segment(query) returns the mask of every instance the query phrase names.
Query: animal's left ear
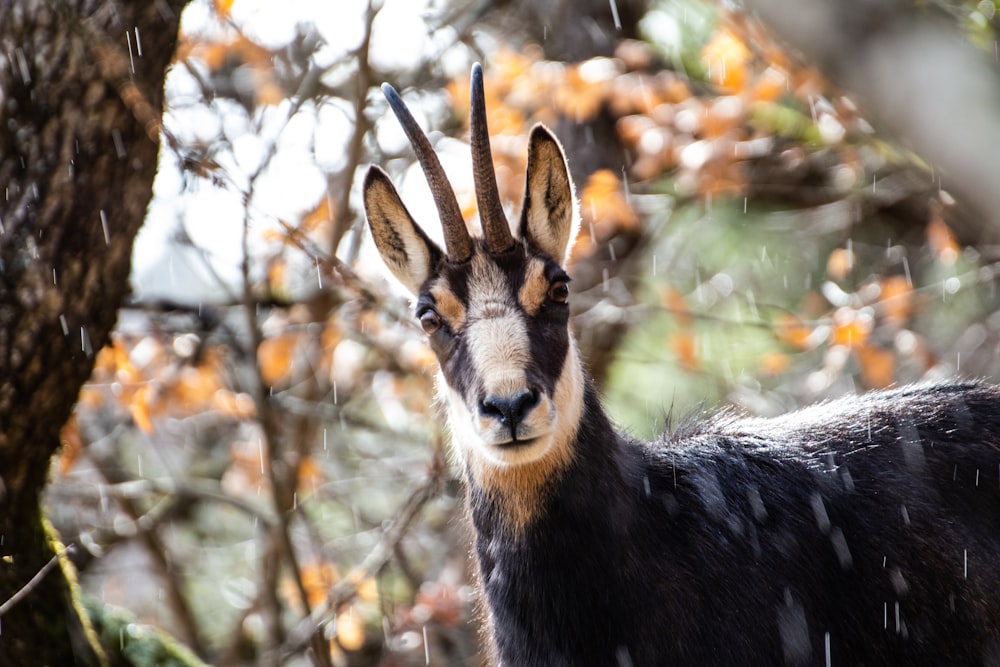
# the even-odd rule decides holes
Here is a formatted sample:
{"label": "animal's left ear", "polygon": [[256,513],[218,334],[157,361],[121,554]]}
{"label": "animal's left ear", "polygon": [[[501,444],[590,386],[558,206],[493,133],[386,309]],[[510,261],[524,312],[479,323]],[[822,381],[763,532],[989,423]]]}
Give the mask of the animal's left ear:
{"label": "animal's left ear", "polygon": [[575,234],[577,221],[575,193],[564,154],[558,140],[545,126],[539,124],[533,128],[530,137],[525,194],[519,229],[521,238],[548,254],[562,265],[568,259],[568,243]]}

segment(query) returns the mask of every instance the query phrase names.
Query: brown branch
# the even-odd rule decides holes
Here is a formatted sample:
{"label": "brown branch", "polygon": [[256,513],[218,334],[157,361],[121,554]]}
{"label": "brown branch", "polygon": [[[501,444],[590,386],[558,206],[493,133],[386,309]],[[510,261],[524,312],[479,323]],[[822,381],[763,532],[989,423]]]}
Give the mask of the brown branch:
{"label": "brown branch", "polygon": [[[368,92],[371,85],[371,73],[369,63],[369,54],[372,28],[376,12],[372,0],[368,1],[365,18],[364,38],[357,51],[358,71],[355,81],[355,100],[354,109],[355,125],[348,149],[348,159],[344,172],[344,183],[337,201],[337,206],[331,238],[330,253],[334,255],[340,242],[350,225],[350,220],[354,217],[350,208],[350,197],[353,186],[355,172],[364,155],[364,139],[371,126],[365,115]],[[359,240],[355,240],[348,255],[348,264],[356,257]]]}
{"label": "brown branch", "polygon": [[438,496],[447,473],[443,442],[437,438],[433,448],[433,457],[425,477],[409,496],[396,513],[376,544],[363,560],[333,586],[329,592],[326,602],[318,606],[291,631],[282,652],[286,658],[298,653],[318,630],[333,620],[340,609],[356,597],[361,586],[365,581],[380,572],[392,559],[401,541],[407,534],[412,523],[426,504]]}
{"label": "brown branch", "polygon": [[[242,247],[241,271],[243,286],[244,311],[251,342],[249,350],[253,373],[252,393],[261,430],[262,445],[266,458],[265,472],[271,487],[271,499],[275,509],[277,525],[269,533],[289,566],[303,608],[307,617],[311,614],[310,604],[291,537],[290,520],[294,503],[294,494],[298,466],[289,466],[282,459],[278,446],[280,439],[277,418],[261,373],[258,354],[263,337],[257,313],[250,272],[249,231],[250,227],[249,208],[258,171],[250,181],[250,187],[245,199],[246,204],[241,241]],[[329,647],[319,631],[311,633],[309,642],[313,649],[313,659],[319,667],[330,667]],[[274,630],[280,630],[280,613],[275,595],[268,595],[272,614],[278,613]],[[275,649],[282,644],[280,636],[272,633],[272,641]],[[277,573],[269,583],[277,585]]]}
{"label": "brown branch", "polygon": [[[6,601],[0,605],[0,616],[2,616],[32,592],[58,563],[59,559],[59,553],[52,556],[32,578]],[[71,545],[67,548],[67,552],[72,553],[75,547]]]}

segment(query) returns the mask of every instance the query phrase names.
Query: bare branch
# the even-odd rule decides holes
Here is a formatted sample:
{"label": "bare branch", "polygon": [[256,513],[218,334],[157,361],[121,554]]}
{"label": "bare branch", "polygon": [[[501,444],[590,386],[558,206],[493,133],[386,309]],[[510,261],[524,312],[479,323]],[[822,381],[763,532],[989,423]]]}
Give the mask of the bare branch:
{"label": "bare branch", "polygon": [[[28,595],[38,586],[56,565],[60,556],[57,554],[52,556],[46,564],[20,589],[6,601],[0,605],[0,616],[2,616]],[[64,553],[72,554],[75,549],[74,545],[69,545]]]}

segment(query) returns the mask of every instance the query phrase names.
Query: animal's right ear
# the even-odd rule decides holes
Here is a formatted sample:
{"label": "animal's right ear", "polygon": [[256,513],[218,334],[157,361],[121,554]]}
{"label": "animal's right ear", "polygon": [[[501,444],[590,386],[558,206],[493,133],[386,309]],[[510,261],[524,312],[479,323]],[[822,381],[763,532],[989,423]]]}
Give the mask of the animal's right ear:
{"label": "animal's right ear", "polygon": [[380,167],[372,166],[367,173],[363,187],[364,206],[369,225],[377,248],[383,260],[393,275],[414,295],[418,295],[421,287],[430,276],[443,256],[443,252],[416,223],[405,207],[386,173]]}

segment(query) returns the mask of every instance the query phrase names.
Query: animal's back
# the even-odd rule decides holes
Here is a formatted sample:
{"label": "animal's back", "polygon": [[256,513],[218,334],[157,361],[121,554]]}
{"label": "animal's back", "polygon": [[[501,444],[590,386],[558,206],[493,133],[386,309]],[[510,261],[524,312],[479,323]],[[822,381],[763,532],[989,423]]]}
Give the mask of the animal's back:
{"label": "animal's back", "polygon": [[632,482],[638,491],[648,489],[643,559],[654,574],[672,583],[661,587],[662,594],[685,596],[662,602],[681,610],[674,618],[689,625],[676,634],[692,649],[689,658],[722,663],[751,660],[764,663],[780,655],[790,664],[824,663],[828,656],[834,664],[1000,664],[1000,391],[992,385],[969,384],[922,386],[843,399],[773,419],[717,418],[643,450],[643,471],[653,472],[651,478]]}

